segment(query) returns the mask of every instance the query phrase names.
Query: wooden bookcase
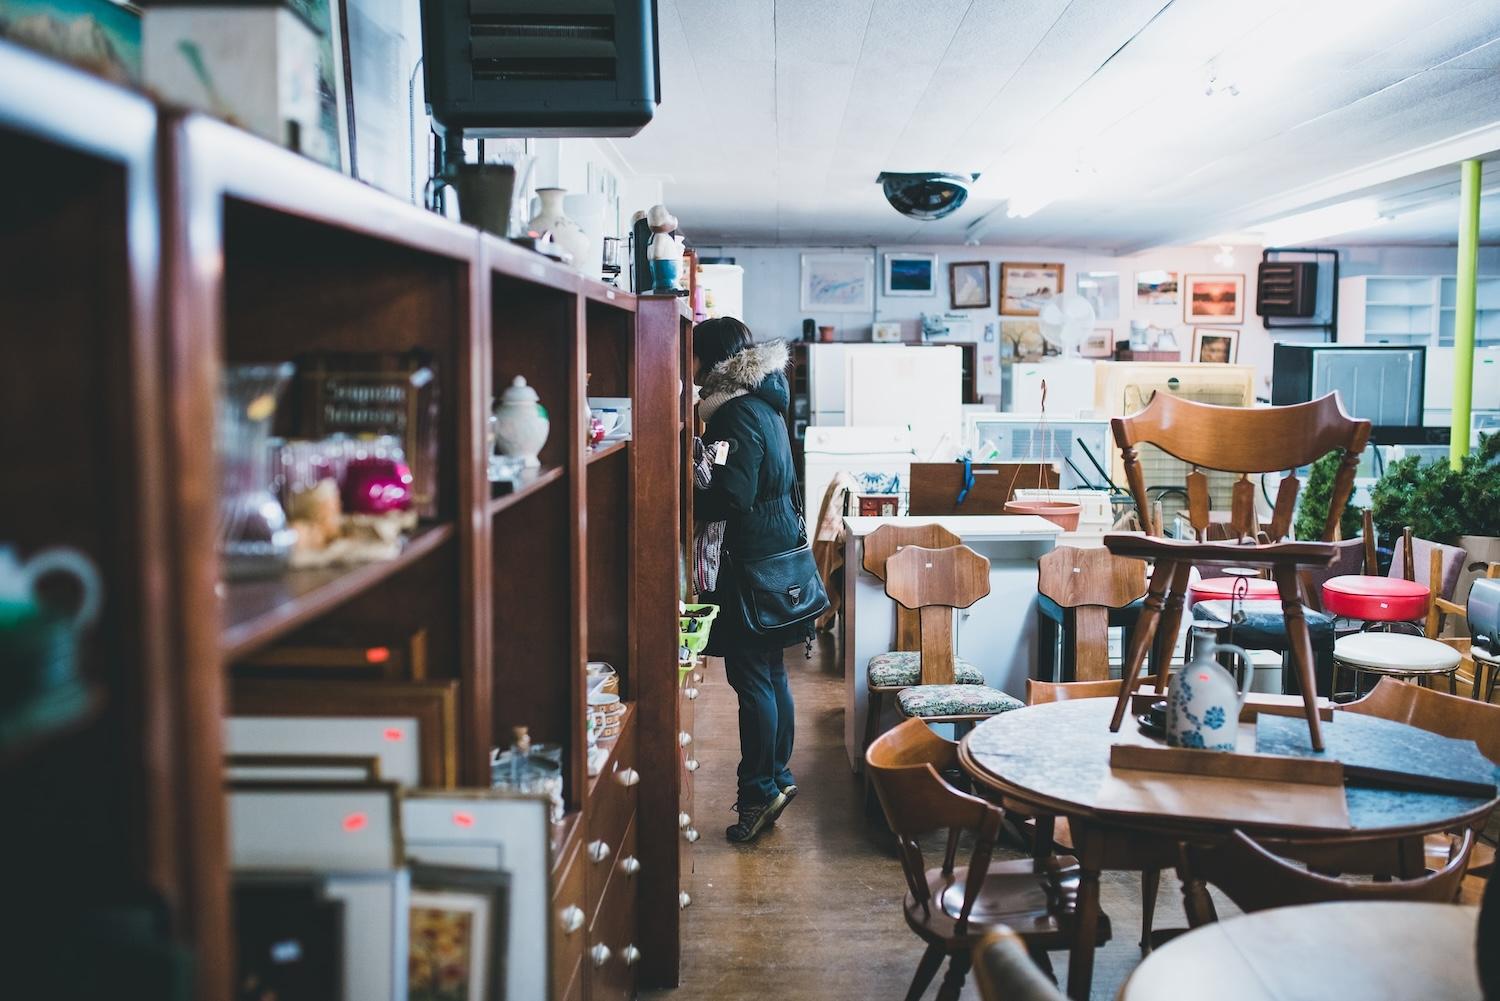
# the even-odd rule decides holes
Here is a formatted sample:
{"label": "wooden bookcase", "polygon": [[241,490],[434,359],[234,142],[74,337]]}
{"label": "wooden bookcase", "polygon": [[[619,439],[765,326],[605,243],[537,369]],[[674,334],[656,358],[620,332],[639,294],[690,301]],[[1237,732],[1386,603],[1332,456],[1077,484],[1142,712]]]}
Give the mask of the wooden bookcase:
{"label": "wooden bookcase", "polygon": [[[83,651],[98,706],[80,725],[0,756],[8,809],[0,843],[47,882],[30,888],[23,872],[0,909],[14,918],[34,894],[62,895],[75,910],[131,894],[159,904],[172,939],[192,950],[198,999],[230,998],[234,955],[222,772],[223,726],[236,661],[322,630],[425,630],[430,678],[459,682],[459,784],[488,786],[490,748],[509,744],[514,725],[564,747],[566,816],[554,833],[554,901],[587,909],[582,929],[553,931],[553,998],[631,998],[638,982],[676,983],[679,944],[681,766],[675,605],[691,492],[685,481],[691,400],[682,368],[690,325],[680,300],[633,296],[421,210],[214,120],[156,107],[143,97],[0,42],[0,146],[13,169],[0,197],[0,261],[13,279],[0,286],[5,341],[3,440],[16,476],[0,502],[5,538],[25,554],[62,543],[90,554],[106,577],[106,614]],[[400,352],[417,348],[432,357],[439,403],[438,504],[395,560],[348,570],[295,571],[269,581],[221,583],[216,550],[215,411],[226,364],[287,360],[312,351]],[[552,427],[538,474],[512,493],[494,494],[485,473],[488,401],[523,374],[548,408]],[[587,776],[585,661],[605,659],[619,669],[627,723],[601,775]],[[592,451],[585,445],[586,394],[633,399],[634,439]],[[591,950],[603,944],[612,958],[594,964]]]}

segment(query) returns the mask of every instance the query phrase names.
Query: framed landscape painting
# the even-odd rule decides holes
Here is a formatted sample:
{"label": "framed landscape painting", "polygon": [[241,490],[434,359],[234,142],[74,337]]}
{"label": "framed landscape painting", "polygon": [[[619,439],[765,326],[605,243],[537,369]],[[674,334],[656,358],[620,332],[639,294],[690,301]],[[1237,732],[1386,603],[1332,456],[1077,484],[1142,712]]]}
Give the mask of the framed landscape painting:
{"label": "framed landscape painting", "polygon": [[801,257],[801,284],[800,307],[803,311],[870,311],[873,307],[873,259],[871,255],[851,254],[806,254]]}
{"label": "framed landscape painting", "polygon": [[1015,316],[1036,316],[1045,303],[1062,294],[1064,287],[1064,266],[1060,263],[1025,263],[1001,262],[1000,267],[1000,314]]}
{"label": "framed landscape painting", "polygon": [[1243,274],[1189,275],[1185,279],[1187,293],[1184,299],[1184,318],[1189,323],[1241,324],[1244,320],[1244,308],[1245,278]]}
{"label": "framed landscape painting", "polygon": [[989,261],[984,261],[950,263],[949,267],[950,289],[953,309],[989,308],[991,302]]}
{"label": "framed landscape painting", "polygon": [[935,277],[936,254],[888,253],[885,258],[884,294],[888,296],[929,297],[936,295]]}

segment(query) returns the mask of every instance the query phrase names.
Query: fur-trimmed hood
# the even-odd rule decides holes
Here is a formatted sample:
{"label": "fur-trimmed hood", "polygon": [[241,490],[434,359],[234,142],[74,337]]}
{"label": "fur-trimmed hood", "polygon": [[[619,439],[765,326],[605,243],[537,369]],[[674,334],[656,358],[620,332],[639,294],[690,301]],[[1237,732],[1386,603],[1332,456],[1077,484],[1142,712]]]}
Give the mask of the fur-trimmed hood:
{"label": "fur-trimmed hood", "polygon": [[721,405],[736,397],[753,394],[762,398],[779,413],[785,413],[790,403],[790,394],[785,375],[789,352],[784,341],[777,340],[752,345],[715,366],[704,379],[701,389],[700,415],[706,422]]}

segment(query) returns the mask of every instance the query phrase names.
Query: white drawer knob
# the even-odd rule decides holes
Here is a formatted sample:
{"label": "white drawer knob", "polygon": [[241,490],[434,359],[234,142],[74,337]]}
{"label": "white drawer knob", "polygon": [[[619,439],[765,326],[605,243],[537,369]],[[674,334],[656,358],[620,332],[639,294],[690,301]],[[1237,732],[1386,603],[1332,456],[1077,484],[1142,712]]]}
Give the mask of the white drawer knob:
{"label": "white drawer knob", "polygon": [[640,780],[640,773],[636,770],[632,768],[624,768],[615,775],[616,780],[623,786],[630,787],[637,785]]}
{"label": "white drawer knob", "polygon": [[632,944],[625,947],[622,951],[622,957],[627,966],[632,966],[639,962],[641,958],[641,953],[639,949]]}
{"label": "white drawer knob", "polygon": [[679,743],[681,747],[686,747],[692,743],[693,738],[691,734],[685,731],[681,731],[679,734]]}
{"label": "white drawer knob", "polygon": [[680,812],[678,819],[679,828],[684,830],[691,826],[691,818],[689,814],[685,812]]}
{"label": "white drawer knob", "polygon": [[609,960],[612,954],[610,949],[605,945],[601,943],[594,946],[590,951],[590,956],[595,968],[602,968]]}
{"label": "white drawer knob", "polygon": [[560,921],[565,934],[572,935],[583,927],[585,920],[585,915],[582,909],[575,905],[569,905],[560,911]]}
{"label": "white drawer knob", "polygon": [[679,894],[679,909],[685,909],[691,904],[692,900],[690,894],[686,891],[681,891]]}
{"label": "white drawer knob", "polygon": [[700,834],[693,828],[689,827],[682,832],[684,837],[690,844],[695,842],[700,839]]}
{"label": "white drawer knob", "polygon": [[696,700],[699,696],[700,693],[698,688],[694,687],[689,687],[684,690],[684,697],[690,701]]}
{"label": "white drawer knob", "polygon": [[696,772],[700,766],[700,762],[694,758],[687,758],[683,766],[690,772]]}
{"label": "white drawer knob", "polygon": [[620,861],[620,869],[628,876],[634,876],[641,870],[641,864],[638,858],[634,856],[625,856]]}
{"label": "white drawer knob", "polygon": [[695,684],[702,684],[704,680],[704,674],[700,671],[693,673],[692,677]]}
{"label": "white drawer knob", "polygon": [[597,864],[602,862],[610,857],[612,851],[609,845],[601,840],[588,843],[587,849],[590,859]]}

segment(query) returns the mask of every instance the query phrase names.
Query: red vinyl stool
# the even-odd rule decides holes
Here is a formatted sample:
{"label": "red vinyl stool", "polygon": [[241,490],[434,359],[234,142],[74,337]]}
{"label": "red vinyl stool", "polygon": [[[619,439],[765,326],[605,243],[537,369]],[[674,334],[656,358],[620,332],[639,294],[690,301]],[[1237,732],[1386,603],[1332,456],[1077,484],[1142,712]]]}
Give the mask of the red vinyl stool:
{"label": "red vinyl stool", "polygon": [[1423,618],[1426,614],[1431,600],[1430,590],[1426,585],[1398,578],[1362,575],[1346,575],[1332,578],[1322,585],[1324,611],[1337,617],[1376,622],[1409,622]]}
{"label": "red vinyl stool", "polygon": [[1189,608],[1202,601],[1220,600],[1227,601],[1232,598],[1235,585],[1241,579],[1247,580],[1249,588],[1244,600],[1279,600],[1279,592],[1276,583],[1272,580],[1260,577],[1239,578],[1231,576],[1224,576],[1211,578],[1201,579],[1190,587],[1187,593],[1186,602]]}

